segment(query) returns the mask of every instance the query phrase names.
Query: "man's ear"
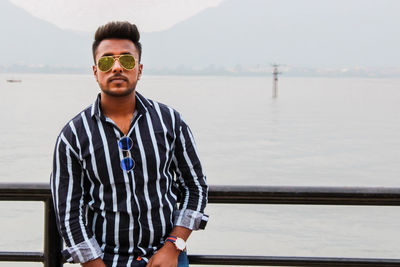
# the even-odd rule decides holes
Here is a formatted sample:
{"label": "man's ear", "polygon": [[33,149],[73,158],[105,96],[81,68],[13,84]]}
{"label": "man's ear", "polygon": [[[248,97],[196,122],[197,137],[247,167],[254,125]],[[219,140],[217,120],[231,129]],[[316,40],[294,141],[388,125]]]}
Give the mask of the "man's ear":
{"label": "man's ear", "polygon": [[138,75],[137,80],[140,80],[142,73],[143,68],[143,64],[139,64],[138,69]]}
{"label": "man's ear", "polygon": [[97,68],[94,64],[92,67],[93,71],[93,75],[94,75],[97,82],[98,82],[97,73]]}

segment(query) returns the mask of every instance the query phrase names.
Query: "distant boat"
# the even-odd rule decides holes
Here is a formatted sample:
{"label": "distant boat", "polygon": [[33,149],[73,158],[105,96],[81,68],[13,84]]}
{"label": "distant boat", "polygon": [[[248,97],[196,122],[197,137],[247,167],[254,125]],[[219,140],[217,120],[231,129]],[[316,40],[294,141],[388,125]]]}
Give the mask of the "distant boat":
{"label": "distant boat", "polygon": [[19,79],[18,79],[7,79],[6,81],[10,83],[19,83],[23,81]]}

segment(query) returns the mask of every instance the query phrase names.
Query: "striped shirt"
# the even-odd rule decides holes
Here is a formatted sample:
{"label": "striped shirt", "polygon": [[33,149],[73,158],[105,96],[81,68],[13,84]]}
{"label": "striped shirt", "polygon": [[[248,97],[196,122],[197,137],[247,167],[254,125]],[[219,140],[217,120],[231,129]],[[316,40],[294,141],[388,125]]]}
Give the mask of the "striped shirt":
{"label": "striped shirt", "polygon": [[120,165],[124,153],[117,143],[124,135],[114,122],[103,114],[100,107],[100,93],[94,103],[71,120],[62,130],[56,142],[51,180],[51,186],[59,231],[68,247],[62,252],[67,261],[81,263],[100,257],[104,260],[107,266],[131,266],[138,257],[147,261],[163,244],[174,226],[182,226],[193,230],[204,229],[209,217],[203,212],[207,202],[208,189],[191,131],[178,112],[165,105],[148,99],[136,92],[136,110],[127,135],[132,139],[134,144],[129,152],[136,164],[132,171],[123,170]]}

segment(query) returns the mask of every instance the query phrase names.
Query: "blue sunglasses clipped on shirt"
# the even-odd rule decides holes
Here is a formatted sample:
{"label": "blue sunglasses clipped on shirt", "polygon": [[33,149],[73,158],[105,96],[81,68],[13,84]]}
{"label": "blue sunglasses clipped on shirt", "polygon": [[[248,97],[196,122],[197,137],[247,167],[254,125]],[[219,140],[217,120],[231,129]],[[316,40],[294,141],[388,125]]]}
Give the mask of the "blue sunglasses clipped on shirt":
{"label": "blue sunglasses clipped on shirt", "polygon": [[127,154],[125,157],[125,153],[123,153],[124,155],[123,159],[121,161],[121,168],[126,171],[130,171],[135,168],[135,163],[130,153],[130,151],[133,146],[133,142],[131,138],[127,136],[123,136],[118,142],[119,147],[120,147],[123,152],[127,152]]}

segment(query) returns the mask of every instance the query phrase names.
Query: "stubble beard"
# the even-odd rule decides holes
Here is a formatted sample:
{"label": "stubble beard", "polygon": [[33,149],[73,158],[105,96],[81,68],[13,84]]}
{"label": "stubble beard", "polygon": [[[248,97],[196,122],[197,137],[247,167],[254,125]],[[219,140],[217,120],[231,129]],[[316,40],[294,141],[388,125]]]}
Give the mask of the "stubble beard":
{"label": "stubble beard", "polygon": [[108,89],[105,89],[101,88],[102,92],[108,96],[113,97],[126,97],[134,93],[136,85],[137,84],[135,84],[125,90],[121,92],[116,92],[112,90]]}

